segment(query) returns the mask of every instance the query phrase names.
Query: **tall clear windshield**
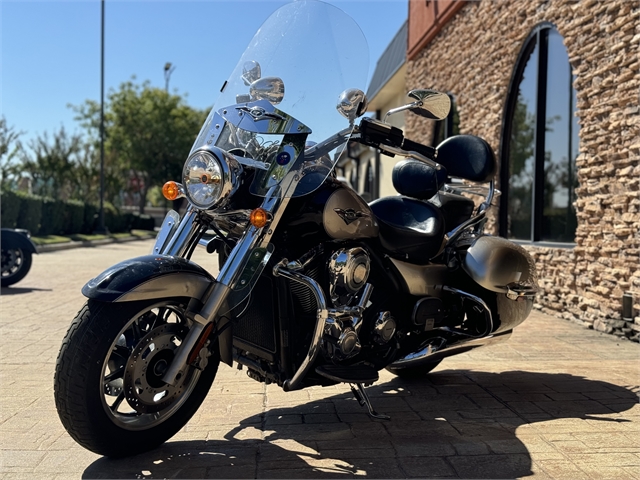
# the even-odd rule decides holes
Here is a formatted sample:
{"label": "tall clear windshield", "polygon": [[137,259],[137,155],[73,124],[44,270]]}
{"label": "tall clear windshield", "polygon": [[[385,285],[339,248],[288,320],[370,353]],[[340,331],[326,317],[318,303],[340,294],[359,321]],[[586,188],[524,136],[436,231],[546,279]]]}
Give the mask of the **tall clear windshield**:
{"label": "tall clear windshield", "polygon": [[[269,17],[252,39],[226,83],[193,146],[192,151],[214,145],[236,155],[243,163],[257,168],[251,190],[255,195],[265,195],[275,187],[282,189],[281,196],[297,196],[306,194],[320,186],[332,169],[345,146],[352,124],[336,110],[340,94],[347,89],[365,89],[369,65],[368,46],[363,34],[354,20],[334,6],[313,0],[298,0],[279,9]],[[219,48],[225,48],[222,39]]]}

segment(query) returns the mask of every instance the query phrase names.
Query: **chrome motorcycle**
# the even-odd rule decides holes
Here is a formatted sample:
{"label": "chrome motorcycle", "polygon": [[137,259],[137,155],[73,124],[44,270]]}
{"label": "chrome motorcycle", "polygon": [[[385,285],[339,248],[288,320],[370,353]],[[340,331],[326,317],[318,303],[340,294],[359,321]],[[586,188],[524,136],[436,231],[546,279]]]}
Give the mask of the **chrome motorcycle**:
{"label": "chrome motorcycle", "polygon": [[[488,210],[496,193],[493,187],[496,160],[487,142],[470,134],[453,137],[434,148],[404,138],[402,131],[376,119],[362,118],[367,102],[362,90],[368,70],[367,43],[355,22],[337,8],[323,3],[301,0],[278,9],[258,31],[225,84],[186,161],[181,182],[168,182],[163,189],[168,199],[186,197],[189,207],[183,216],[169,211],[150,255],[121,262],[89,281],[81,291],[89,299],[72,323],[58,357],[55,379],[56,405],[63,425],[74,439],[89,450],[108,456],[130,455],[159,446],[186,424],[207,395],[220,363],[240,365],[254,381],[279,384],[286,392],[316,385],[351,384],[355,397],[375,418],[389,418],[375,412],[365,390],[384,368],[398,375],[426,374],[445,357],[509,338],[510,332],[530,314],[536,289],[535,266],[526,251],[511,242],[482,233]],[[358,142],[404,158],[393,170],[393,182],[400,195],[365,203],[349,185],[338,180],[333,170],[348,142]],[[412,90],[412,102],[388,114],[409,110],[437,120],[448,116],[449,96],[431,90]],[[189,259],[199,245],[218,256],[220,270],[216,276]],[[480,194],[485,200],[477,206],[469,195]]]}

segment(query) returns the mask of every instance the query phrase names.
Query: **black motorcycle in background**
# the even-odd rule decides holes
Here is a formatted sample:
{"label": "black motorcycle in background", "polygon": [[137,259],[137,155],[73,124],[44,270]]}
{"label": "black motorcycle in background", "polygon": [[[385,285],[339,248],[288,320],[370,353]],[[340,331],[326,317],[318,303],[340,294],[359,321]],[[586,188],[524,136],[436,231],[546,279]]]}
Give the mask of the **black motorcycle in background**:
{"label": "black motorcycle in background", "polygon": [[27,230],[2,228],[0,234],[1,256],[1,272],[0,281],[2,287],[8,287],[20,281],[26,276],[30,269],[32,264],[32,255],[37,253],[35,246],[30,239],[30,234]]}
{"label": "black motorcycle in background", "polygon": [[[56,406],[63,425],[77,442],[96,453],[111,456],[132,455],[158,446],[184,426],[204,401],[221,362],[245,367],[250,378],[291,391],[315,385],[351,384],[354,395],[374,418],[389,418],[376,413],[365,391],[384,367],[396,375],[425,375],[445,357],[505,339],[529,315],[537,288],[534,263],[524,249],[506,240],[484,234],[485,216],[494,198],[495,157],[487,142],[470,134],[453,137],[434,148],[404,138],[402,131],[376,119],[360,118],[366,110],[365,85],[368,71],[367,44],[357,24],[339,9],[320,2],[301,0],[280,8],[259,29],[223,88],[185,163],[181,182],[167,182],[163,190],[168,199],[186,198],[190,205],[182,217],[172,210],[165,219],[151,254],[117,264],[88,282],[81,291],[89,299],[70,326],[57,361],[54,388]],[[338,180],[333,170],[349,140],[404,158],[393,170],[393,184],[400,195],[365,203],[349,185]],[[451,106],[448,95],[420,88],[409,93],[412,102],[387,114],[408,110],[435,119],[445,119]],[[220,270],[217,277],[189,259],[198,246],[218,255]],[[216,37],[202,53],[203,62],[223,46]],[[468,195],[483,197],[477,205]]]}

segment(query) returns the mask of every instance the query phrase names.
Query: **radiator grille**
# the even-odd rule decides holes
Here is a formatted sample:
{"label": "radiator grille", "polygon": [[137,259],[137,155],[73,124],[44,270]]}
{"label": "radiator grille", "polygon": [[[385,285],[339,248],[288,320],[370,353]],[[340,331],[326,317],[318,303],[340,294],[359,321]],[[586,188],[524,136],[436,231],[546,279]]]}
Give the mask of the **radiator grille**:
{"label": "radiator grille", "polygon": [[274,325],[275,307],[274,297],[276,293],[271,279],[263,275],[257,283],[252,292],[248,307],[244,313],[234,321],[233,332],[234,336],[250,344],[272,353],[276,353],[275,323]]}
{"label": "radiator grille", "polygon": [[[317,302],[313,293],[308,287],[298,282],[289,279],[289,288],[291,292],[293,300],[295,312],[299,314],[315,314],[318,307]],[[319,276],[319,266],[307,272],[304,272],[305,275],[317,281]]]}

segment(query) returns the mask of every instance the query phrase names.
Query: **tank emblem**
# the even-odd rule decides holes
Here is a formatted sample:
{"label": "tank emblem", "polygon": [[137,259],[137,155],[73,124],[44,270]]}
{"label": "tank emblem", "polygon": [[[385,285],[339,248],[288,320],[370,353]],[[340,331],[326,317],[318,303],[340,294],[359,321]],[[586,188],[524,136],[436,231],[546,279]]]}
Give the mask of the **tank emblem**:
{"label": "tank emblem", "polygon": [[334,208],[334,210],[342,219],[346,225],[349,225],[360,218],[366,217],[370,217],[369,214],[361,211],[357,211],[353,209],[346,209]]}
{"label": "tank emblem", "polygon": [[276,158],[277,163],[282,166],[286,165],[290,162],[291,156],[288,152],[284,151],[280,153],[279,153]]}

